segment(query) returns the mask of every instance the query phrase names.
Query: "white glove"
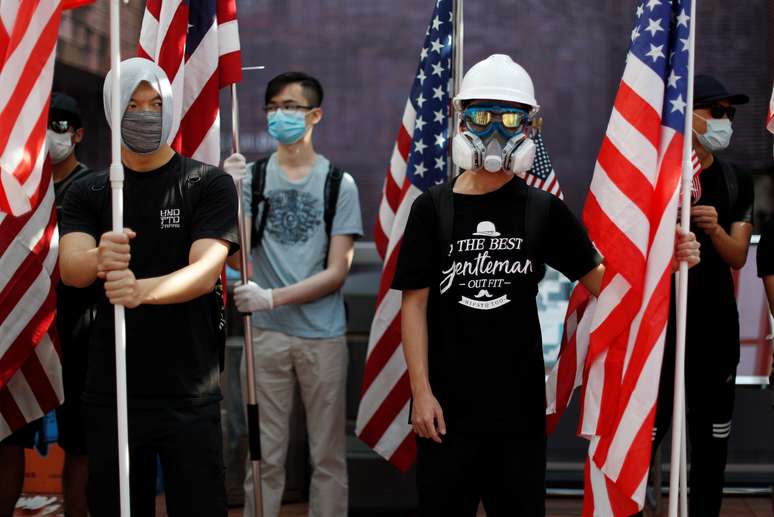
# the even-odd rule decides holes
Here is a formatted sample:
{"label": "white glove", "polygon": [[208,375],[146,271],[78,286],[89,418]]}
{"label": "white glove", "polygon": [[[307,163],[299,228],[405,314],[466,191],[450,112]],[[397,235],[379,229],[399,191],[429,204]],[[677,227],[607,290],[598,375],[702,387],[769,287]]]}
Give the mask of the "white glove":
{"label": "white glove", "polygon": [[234,301],[239,312],[245,314],[260,311],[270,310],[274,308],[272,289],[265,289],[250,280],[247,284],[238,285],[234,290]]}
{"label": "white glove", "polygon": [[223,164],[223,170],[231,176],[235,182],[244,180],[246,176],[247,172],[246,159],[242,154],[234,153],[225,160]]}

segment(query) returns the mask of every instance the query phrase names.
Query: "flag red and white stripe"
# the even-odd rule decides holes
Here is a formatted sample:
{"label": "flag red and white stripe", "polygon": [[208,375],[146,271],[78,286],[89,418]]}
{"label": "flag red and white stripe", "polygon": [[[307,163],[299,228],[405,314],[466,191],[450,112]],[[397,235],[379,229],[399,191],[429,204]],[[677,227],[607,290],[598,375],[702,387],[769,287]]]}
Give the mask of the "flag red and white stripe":
{"label": "flag red and white stripe", "polygon": [[[687,46],[683,44],[688,28],[690,2],[682,0],[640,7],[625,70],[598,158],[583,216],[591,237],[605,259],[606,270],[598,299],[590,302],[581,289],[573,293],[559,362],[550,377],[547,389],[548,410],[563,411],[573,387],[583,382],[582,407],[578,433],[590,440],[585,476],[584,516],[630,516],[643,507],[650,456],[653,425],[670,300],[670,282],[682,164],[686,104]],[[665,46],[673,46],[675,58],[665,61]],[[555,417],[549,417],[549,425],[555,424]],[[651,30],[643,29],[650,19]],[[589,303],[581,315],[582,303]],[[658,19],[659,31],[653,30]]]}
{"label": "flag red and white stripe", "polygon": [[59,24],[62,9],[82,5],[84,1],[36,0],[0,0],[0,440],[29,422],[41,417],[63,402],[60,353],[55,329],[58,237],[50,163],[48,159],[45,138]]}
{"label": "flag red and white stripe", "polygon": [[148,0],[143,20],[138,49],[138,55],[156,62],[167,74],[171,84],[175,103],[172,148],[184,155],[215,166],[220,163],[220,140],[219,89],[240,81],[242,75],[239,38],[235,0],[214,0],[192,3],[182,0]]}
{"label": "flag red and white stripe", "polygon": [[774,133],[774,88],[772,94],[770,101],[767,117],[767,121],[766,126],[768,130],[772,133]]}

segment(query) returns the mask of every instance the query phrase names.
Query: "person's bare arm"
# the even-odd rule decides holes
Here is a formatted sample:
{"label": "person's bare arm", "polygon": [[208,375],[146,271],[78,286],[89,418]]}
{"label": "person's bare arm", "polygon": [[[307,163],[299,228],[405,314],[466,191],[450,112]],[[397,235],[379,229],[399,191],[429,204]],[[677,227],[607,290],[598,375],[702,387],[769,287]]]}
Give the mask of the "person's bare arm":
{"label": "person's bare arm", "polygon": [[183,303],[194,299],[213,290],[225,262],[229,248],[228,243],[218,239],[204,238],[193,241],[189,254],[189,265],[164,276],[136,279],[133,272],[128,269],[107,272],[105,290],[110,302],[116,305],[124,305],[130,309],[142,304],[161,305]]}
{"label": "person's bare arm", "polygon": [[327,267],[322,271],[292,285],[272,289],[273,303],[275,308],[281,305],[294,304],[300,304],[319,299],[337,290],[343,285],[351,266],[354,252],[352,235],[333,235],[330,240]]}
{"label": "person's bare arm", "polygon": [[716,209],[712,206],[698,205],[691,208],[692,221],[709,236],[715,249],[723,260],[731,267],[738,270],[743,267],[746,262],[750,239],[753,227],[749,222],[732,222],[730,234],[725,231],[717,222],[718,217]]}
{"label": "person's bare arm", "polygon": [[59,262],[61,279],[65,285],[82,288],[90,285],[99,277],[104,279],[108,271],[128,269],[131,255],[129,241],[136,235],[131,229],[126,229],[122,232],[107,232],[102,235],[98,246],[92,235],[81,232],[68,233],[60,239]]}
{"label": "person's bare arm", "polygon": [[[249,258],[251,250],[251,226],[253,223],[252,218],[248,217],[244,217],[244,228],[246,229],[245,242],[240,244],[247,252],[248,258]],[[230,267],[238,271],[241,271],[241,253],[239,252],[228,257],[227,263]],[[251,266],[248,260],[248,277],[252,277]]]}
{"label": "person's bare arm", "polygon": [[429,382],[428,357],[427,304],[429,295],[429,288],[402,291],[401,320],[403,350],[409,375],[413,399],[411,422],[417,435],[424,438],[430,438],[439,443],[442,436],[446,434],[446,427],[441,406],[433,395]]}
{"label": "person's bare arm", "polygon": [[[675,270],[680,261],[686,261],[690,269],[700,262],[700,244],[696,239],[694,233],[683,234],[679,228],[676,232],[673,269]],[[604,264],[600,264],[580,279],[580,281],[593,296],[597,297],[600,292],[605,270]]]}

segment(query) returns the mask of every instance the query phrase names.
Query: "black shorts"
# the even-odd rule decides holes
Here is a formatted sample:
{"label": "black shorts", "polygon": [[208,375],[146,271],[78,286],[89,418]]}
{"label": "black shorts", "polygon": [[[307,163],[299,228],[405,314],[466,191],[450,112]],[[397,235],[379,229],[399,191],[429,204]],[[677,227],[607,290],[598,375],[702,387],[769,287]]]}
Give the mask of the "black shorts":
{"label": "black shorts", "polygon": [[[202,406],[172,409],[130,409],[128,414],[130,454],[130,486],[133,517],[155,516],[157,457],[160,461],[163,472],[167,510],[169,517],[227,517],[227,510],[219,403]],[[89,510],[92,517],[114,517],[119,515],[119,501],[116,412],[114,408],[97,407],[87,404],[83,408],[88,421],[87,434],[89,479],[87,489]]]}
{"label": "black shorts", "polygon": [[72,343],[62,340],[63,360],[62,367],[63,385],[65,397],[64,403],[56,409],[56,413],[58,432],[58,442],[61,448],[70,454],[79,455],[85,455],[87,451],[86,446],[86,437],[85,422],[81,397],[84,389],[87,365],[87,343]]}
{"label": "black shorts", "polygon": [[422,438],[417,438],[418,451],[417,460],[417,484],[421,517],[475,517],[481,501],[489,517],[501,517],[517,515],[521,517],[543,517],[545,513],[545,479],[546,441],[544,433],[497,432],[449,432],[441,444]]}
{"label": "black shorts", "polygon": [[35,434],[42,429],[43,419],[39,419],[25,425],[10,435],[0,442],[0,445],[8,445],[22,447],[28,449],[32,449],[35,444]]}

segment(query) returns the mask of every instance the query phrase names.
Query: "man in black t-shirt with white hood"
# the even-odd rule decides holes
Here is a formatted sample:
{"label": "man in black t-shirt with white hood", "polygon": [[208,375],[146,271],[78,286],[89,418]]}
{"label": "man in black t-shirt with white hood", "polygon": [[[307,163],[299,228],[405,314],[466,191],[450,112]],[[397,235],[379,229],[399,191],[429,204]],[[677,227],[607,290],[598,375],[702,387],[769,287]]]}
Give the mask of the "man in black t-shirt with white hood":
{"label": "man in black t-shirt with white hood", "polygon": [[[489,517],[510,516],[544,516],[545,440],[545,373],[536,303],[537,286],[544,263],[554,267],[573,280],[579,280],[596,296],[605,270],[583,226],[560,199],[526,185],[522,179],[533,164],[535,145],[529,137],[531,122],[538,109],[530,76],[506,55],[494,55],[470,68],[453,103],[463,118],[452,143],[454,163],[465,171],[452,183],[434,187],[417,198],[409,215],[392,288],[402,290],[402,338],[413,397],[411,424],[418,437],[417,480],[421,516],[475,516],[481,500]],[[696,263],[699,248],[691,238],[681,238],[676,257]],[[539,216],[540,233],[529,230]]]}
{"label": "man in black t-shirt with white hood", "polygon": [[[79,288],[98,280],[103,286],[89,348],[89,361],[83,398],[86,417],[89,464],[88,499],[92,517],[118,516],[118,463],[116,429],[113,304],[126,306],[127,380],[132,507],[133,515],[154,515],[157,456],[163,467],[168,514],[172,516],[226,517],[226,509],[219,409],[219,353],[212,309],[212,292],[228,254],[237,250],[237,197],[232,179],[221,170],[178,155],[167,143],[173,128],[173,103],[171,87],[163,70],[151,61],[133,57],[121,64],[122,158],[125,171],[124,194],[124,219],[127,228],[122,232],[112,232],[109,176],[106,170],[74,183],[66,196],[61,224],[60,269],[63,282]],[[104,101],[108,122],[110,118],[110,73],[104,85]]]}

